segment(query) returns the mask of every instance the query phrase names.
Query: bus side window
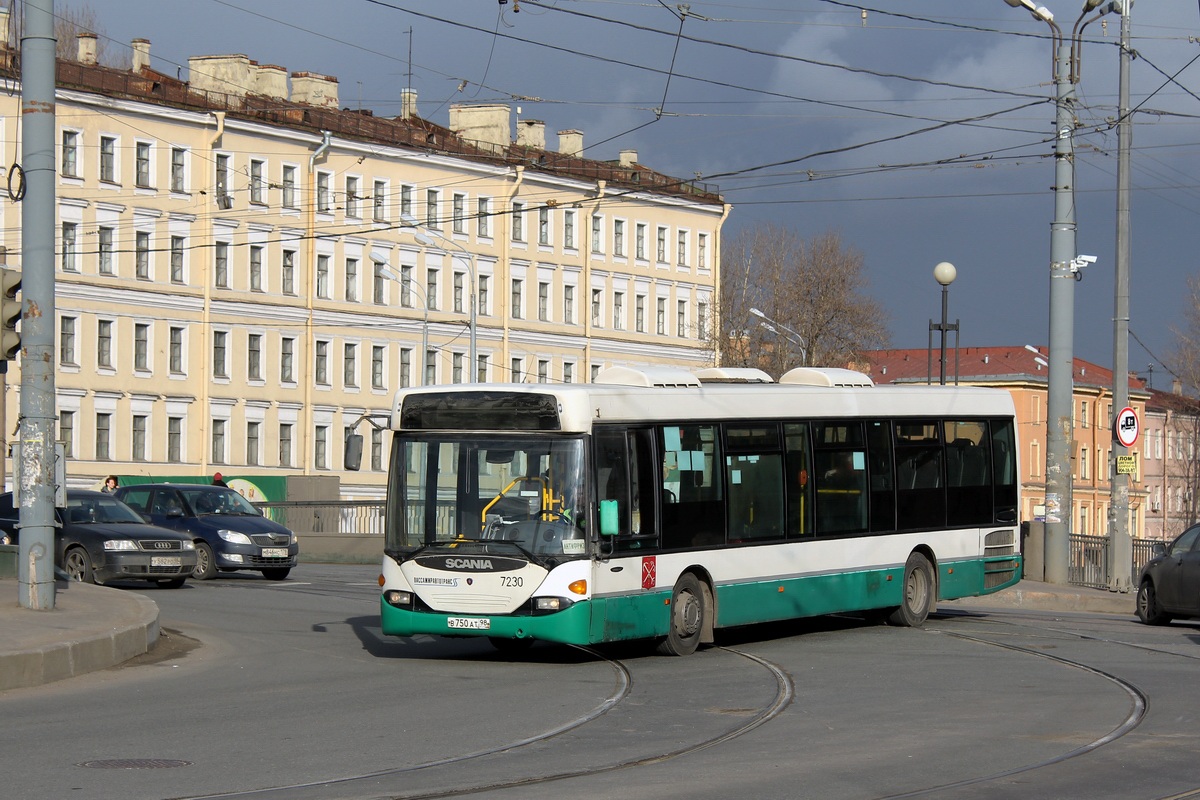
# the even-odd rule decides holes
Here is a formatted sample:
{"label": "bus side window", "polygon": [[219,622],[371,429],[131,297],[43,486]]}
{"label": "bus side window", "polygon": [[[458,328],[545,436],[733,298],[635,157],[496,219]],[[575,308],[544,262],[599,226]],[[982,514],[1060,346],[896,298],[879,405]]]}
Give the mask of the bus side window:
{"label": "bus side window", "polygon": [[870,486],[869,506],[871,532],[890,532],[895,530],[896,520],[895,483],[893,474],[892,431],[891,423],[887,421],[873,421],[867,423],[868,463]]}
{"label": "bus side window", "polygon": [[993,480],[994,493],[993,508],[995,522],[1011,524],[1017,521],[1017,506],[1016,449],[1014,428],[1011,419],[993,419],[990,423],[992,448]]}
{"label": "bus side window", "polygon": [[617,502],[618,514],[618,535],[626,535],[630,533],[630,507],[627,482],[628,462],[625,447],[625,431],[620,429],[603,429],[597,428],[593,437],[593,444],[595,452],[595,487],[597,503],[608,500]]}
{"label": "bus side window", "polygon": [[787,503],[787,537],[792,538],[814,535],[813,516],[813,481],[811,459],[809,447],[808,425],[804,423],[784,425],[786,455],[785,480],[784,484]]}
{"label": "bus side window", "polygon": [[666,425],[659,429],[661,451],[662,525],[662,545],[665,550],[724,544],[725,539],[725,509],[722,500],[722,461],[716,426],[707,424],[677,426]]}
{"label": "bus side window", "polygon": [[595,480],[597,501],[616,501],[618,512],[618,534],[616,544],[618,550],[644,549],[656,546],[658,532],[655,493],[659,484],[653,452],[653,431],[649,429],[627,429],[597,428],[593,437],[596,468]]}
{"label": "bus side window", "polygon": [[641,548],[657,545],[658,523],[656,498],[658,479],[653,446],[653,429],[637,429],[628,432],[628,446],[630,465],[631,532],[635,535],[642,537]]}

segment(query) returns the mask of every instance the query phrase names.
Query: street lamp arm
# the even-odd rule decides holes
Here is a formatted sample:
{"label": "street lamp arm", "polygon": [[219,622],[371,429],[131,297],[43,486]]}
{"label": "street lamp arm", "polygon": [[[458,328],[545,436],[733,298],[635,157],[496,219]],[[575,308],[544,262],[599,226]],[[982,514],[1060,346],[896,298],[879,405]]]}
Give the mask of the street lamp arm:
{"label": "street lamp arm", "polygon": [[402,228],[411,229],[418,242],[427,246],[433,246],[436,239],[456,249],[463,254],[470,284],[469,291],[469,326],[470,330],[469,351],[470,370],[474,373],[478,369],[477,352],[477,280],[474,255],[462,245],[439,231],[422,226],[416,219],[409,215],[401,216]]}

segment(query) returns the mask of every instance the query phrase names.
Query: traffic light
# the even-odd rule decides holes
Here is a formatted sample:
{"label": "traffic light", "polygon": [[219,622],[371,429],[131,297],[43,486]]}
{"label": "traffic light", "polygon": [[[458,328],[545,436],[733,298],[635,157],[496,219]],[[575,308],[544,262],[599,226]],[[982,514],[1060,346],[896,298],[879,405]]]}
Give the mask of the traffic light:
{"label": "traffic light", "polygon": [[22,301],[18,296],[21,287],[22,275],[20,270],[0,268],[0,360],[7,361],[14,360],[20,349],[21,339],[16,327],[22,315]]}

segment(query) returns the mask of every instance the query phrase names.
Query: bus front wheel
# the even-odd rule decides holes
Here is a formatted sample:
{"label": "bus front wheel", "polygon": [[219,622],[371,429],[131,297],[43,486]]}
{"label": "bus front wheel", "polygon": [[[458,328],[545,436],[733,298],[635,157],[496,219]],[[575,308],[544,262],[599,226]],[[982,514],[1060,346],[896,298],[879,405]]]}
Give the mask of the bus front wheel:
{"label": "bus front wheel", "polygon": [[694,574],[688,573],[682,576],[676,584],[672,594],[668,634],[658,645],[658,652],[663,655],[682,656],[690,655],[697,649],[707,624],[708,606],[706,593],[702,583]]}
{"label": "bus front wheel", "polygon": [[893,610],[888,617],[888,624],[905,627],[920,627],[934,608],[936,600],[936,585],[932,566],[924,555],[914,552],[907,559],[904,570],[901,605]]}

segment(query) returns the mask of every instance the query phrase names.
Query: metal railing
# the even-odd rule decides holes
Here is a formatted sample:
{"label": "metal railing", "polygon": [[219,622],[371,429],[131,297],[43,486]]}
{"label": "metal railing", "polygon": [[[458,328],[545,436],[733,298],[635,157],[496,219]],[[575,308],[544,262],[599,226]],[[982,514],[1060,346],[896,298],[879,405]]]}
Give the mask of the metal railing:
{"label": "metal railing", "polygon": [[267,517],[286,526],[297,534],[314,533],[358,534],[382,535],[384,531],[384,505],[382,501],[363,500],[359,501],[283,501],[259,503],[255,504]]}
{"label": "metal railing", "polygon": [[[1070,558],[1067,581],[1071,584],[1090,588],[1109,589],[1109,567],[1108,563],[1109,537],[1072,534],[1070,538]],[[1151,557],[1151,548],[1158,540],[1133,538],[1132,543],[1132,574],[1135,580],[1142,567]]]}

